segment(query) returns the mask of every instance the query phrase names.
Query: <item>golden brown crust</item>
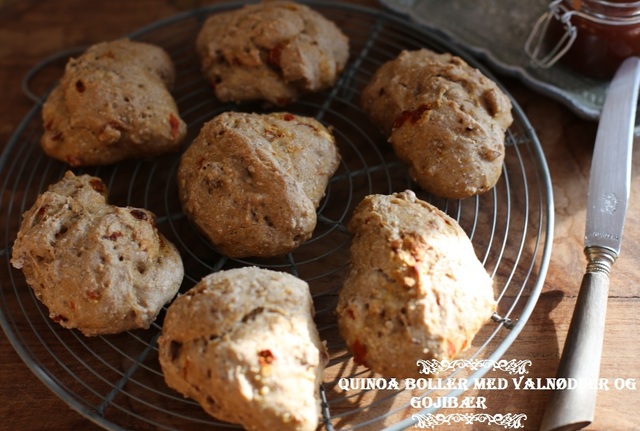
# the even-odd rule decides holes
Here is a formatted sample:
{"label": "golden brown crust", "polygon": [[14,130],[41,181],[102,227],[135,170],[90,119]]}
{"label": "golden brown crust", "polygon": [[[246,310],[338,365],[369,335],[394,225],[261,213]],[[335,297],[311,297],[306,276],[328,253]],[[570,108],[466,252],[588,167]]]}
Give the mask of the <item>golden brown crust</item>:
{"label": "golden brown crust", "polygon": [[182,157],[178,171],[178,184],[184,212],[198,227],[224,254],[234,257],[258,256],[263,257],[282,255],[292,251],[311,236],[316,224],[316,209],[325,192],[329,179],[337,169],[340,160],[333,136],[323,125],[314,119],[285,113],[255,114],[227,112],[216,117],[204,125],[199,135]]}
{"label": "golden brown crust", "polygon": [[351,251],[351,270],[340,293],[337,313],[340,332],[354,356],[354,360],[385,376],[399,378],[420,376],[416,361],[420,359],[451,360],[470,343],[477,332],[493,313],[496,305],[491,280],[476,256],[472,244],[457,222],[433,206],[416,198],[413,192],[408,191],[388,196],[378,195],[368,196],[358,205],[348,227],[354,235]]}
{"label": "golden brown crust", "polygon": [[214,87],[216,97],[222,101],[266,100],[281,107],[297,99],[301,94],[319,91],[333,86],[348,60],[348,39],[333,22],[306,6],[290,2],[278,1],[249,5],[239,9],[209,16],[197,38],[196,46],[202,62],[203,71]]}
{"label": "golden brown crust", "polygon": [[362,104],[364,109],[388,137],[398,157],[409,166],[409,174],[423,189],[441,197],[454,198],[464,198],[485,192],[494,187],[500,177],[505,153],[504,143],[506,130],[512,122],[511,103],[509,99],[494,82],[456,56],[449,54],[438,54],[426,49],[414,51],[403,51],[397,58],[386,63],[378,69],[362,94]]}
{"label": "golden brown crust", "polygon": [[181,393],[198,401],[208,413],[219,419],[240,424],[248,430],[312,431],[316,429],[320,412],[319,387],[328,356],[313,321],[313,304],[307,283],[289,274],[251,267],[212,273],[184,295],[175,300],[168,310],[163,326],[163,333],[159,340],[159,359],[167,384]]}
{"label": "golden brown crust", "polygon": [[132,158],[149,158],[177,151],[186,133],[186,125],[179,115],[177,107],[169,91],[175,78],[174,66],[169,56],[162,48],[145,43],[122,39],[91,46],[85,53],[67,63],[63,77],[46,100],[42,112],[45,130],[41,142],[45,153],[72,166],[105,165]]}
{"label": "golden brown crust", "polygon": [[148,328],[164,305],[174,297],[180,287],[184,273],[181,259],[177,250],[156,228],[153,214],[143,209],[108,205],[105,199],[106,187],[99,178],[67,172],[63,179],[50,187],[48,191],[39,196],[32,208],[26,212],[12,250],[12,263],[14,267],[22,269],[28,284],[33,288],[36,295],[49,309],[50,317],[65,327],[78,329],[85,335],[111,334],[137,328]]}

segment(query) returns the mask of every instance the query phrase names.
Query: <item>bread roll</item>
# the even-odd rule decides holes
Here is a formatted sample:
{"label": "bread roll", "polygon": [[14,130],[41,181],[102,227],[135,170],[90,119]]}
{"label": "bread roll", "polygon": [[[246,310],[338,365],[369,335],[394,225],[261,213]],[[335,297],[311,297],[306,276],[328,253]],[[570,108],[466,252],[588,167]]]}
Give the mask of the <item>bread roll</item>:
{"label": "bread roll", "polygon": [[362,93],[362,107],[388,138],[397,156],[408,166],[410,176],[423,189],[437,196],[448,198],[464,198],[484,193],[494,187],[501,175],[505,152],[505,132],[513,121],[510,100],[494,82],[460,58],[447,53],[441,54],[425,49],[413,51],[402,51],[398,57],[382,65],[376,72]]}
{"label": "bread roll", "polygon": [[232,257],[267,257],[283,255],[293,250],[311,237],[317,221],[316,209],[325,192],[329,180],[338,167],[340,158],[333,135],[317,120],[288,113],[254,114],[226,112],[206,123],[198,136],[182,157],[178,171],[178,185],[184,212],[221,252]]}
{"label": "bread roll", "polygon": [[106,187],[99,178],[87,175],[75,176],[70,170],[63,178],[38,197],[34,205],[24,214],[22,223],[13,246],[11,263],[15,267],[21,269],[37,297],[48,307],[51,318],[67,328],[76,328],[87,336],[118,333],[126,330],[149,327],[163,306],[175,296],[181,284],[184,274],[183,264],[178,251],[157,229],[152,213],[144,209],[109,205],[106,201]]}
{"label": "bread roll", "polygon": [[364,365],[385,376],[399,378],[420,377],[417,360],[451,360],[470,344],[477,332],[492,315],[496,306],[491,279],[476,256],[471,242],[457,222],[435,207],[417,198],[412,191],[389,195],[369,195],[358,205],[348,226],[354,235],[351,251],[351,265],[350,272],[339,295],[337,314],[340,333],[354,356],[355,362]]}
{"label": "bread roll", "polygon": [[168,310],[159,342],[159,359],[167,384],[185,396],[195,399],[211,415],[221,420],[241,424],[246,430],[261,431],[316,431],[320,414],[319,387],[328,356],[313,321],[314,309],[307,283],[289,274],[251,267],[215,272],[201,280],[196,286],[174,301]]}
{"label": "bread roll", "polygon": [[278,106],[287,105],[306,93],[316,92],[333,86],[346,64],[349,53],[348,39],[335,24],[316,11],[304,5],[285,1],[276,1],[248,5],[242,8],[211,15],[205,22],[197,38],[196,47],[201,60],[203,72],[211,83],[218,99],[225,102],[241,102],[251,100],[264,100]]}
{"label": "bread roll", "polygon": [[114,41],[99,43],[90,47],[80,57],[69,60],[59,85],[55,87],[43,105],[42,113],[45,130],[41,142],[45,153],[72,166],[105,165],[128,159],[146,159],[177,151],[186,133],[186,125],[180,117],[176,104],[169,91],[173,85],[175,77],[174,66],[168,54],[162,48],[146,43],[122,39]]}

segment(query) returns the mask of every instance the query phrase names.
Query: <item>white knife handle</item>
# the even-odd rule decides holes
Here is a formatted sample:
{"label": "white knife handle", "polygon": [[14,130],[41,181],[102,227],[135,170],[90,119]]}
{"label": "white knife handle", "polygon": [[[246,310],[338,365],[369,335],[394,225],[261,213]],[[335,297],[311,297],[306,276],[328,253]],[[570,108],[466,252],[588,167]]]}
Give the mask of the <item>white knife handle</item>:
{"label": "white knife handle", "polygon": [[587,269],[583,278],[567,337],[558,368],[557,378],[573,379],[569,381],[578,385],[575,389],[556,390],[552,392],[541,426],[540,431],[568,431],[581,429],[589,425],[594,419],[596,396],[599,384],[599,373],[604,334],[609,282],[609,274],[616,257],[616,253],[606,248],[592,246],[584,250],[588,260]]}

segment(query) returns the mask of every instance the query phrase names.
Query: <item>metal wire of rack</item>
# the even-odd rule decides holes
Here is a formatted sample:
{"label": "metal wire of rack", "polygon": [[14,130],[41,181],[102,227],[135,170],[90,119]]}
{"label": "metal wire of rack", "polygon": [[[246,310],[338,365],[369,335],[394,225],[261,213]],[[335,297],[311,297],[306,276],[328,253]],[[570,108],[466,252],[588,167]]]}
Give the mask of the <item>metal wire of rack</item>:
{"label": "metal wire of rack", "polygon": [[[415,413],[428,414],[436,409],[415,410],[407,401],[415,392],[399,390],[340,390],[338,378],[376,376],[353,362],[337,332],[333,311],[340,286],[348,268],[349,234],[345,226],[353,209],[365,195],[414,189],[418,196],[433,203],[455,218],[472,239],[476,252],[493,279],[499,303],[497,312],[460,359],[499,360],[517,337],[533,309],[544,282],[551,251],[553,232],[553,201],[548,169],[536,134],[517,103],[513,101],[514,122],[507,134],[507,151],[501,180],[490,193],[463,200],[445,200],[430,196],[415,186],[381,134],[360,109],[358,94],[378,67],[404,49],[428,48],[455,53],[491,77],[483,66],[437,35],[386,12],[348,4],[305,1],[333,21],[350,37],[351,58],[335,88],[306,97],[285,109],[296,114],[312,116],[333,128],[343,160],[318,211],[318,225],[311,239],[287,256],[269,259],[231,259],[219,253],[184,216],[179,203],[175,178],[179,155],[162,157],[149,161],[129,161],[112,166],[80,169],[76,172],[100,176],[108,186],[110,203],[148,208],[156,214],[158,228],[179,248],[186,267],[182,293],[210,272],[250,264],[289,272],[309,282],[316,307],[316,322],[331,355],[322,387],[323,427],[326,431],[375,429],[400,430],[416,424]],[[0,208],[7,222],[0,232],[0,259],[11,282],[0,286],[0,323],[16,351],[45,385],[83,416],[107,429],[220,430],[241,428],[217,420],[205,414],[197,404],[166,387],[158,364],[156,340],[161,331],[165,308],[150,329],[89,338],[53,323],[19,272],[10,266],[11,247],[24,212],[34,203],[36,196],[62,177],[68,166],[44,156],[38,143],[42,132],[40,106],[45,97],[32,93],[29,81],[44,69],[78,51],[70,50],[43,61],[25,78],[25,91],[37,104],[18,127],[0,158]],[[205,121],[226,110],[267,111],[261,104],[223,104],[214,99],[210,85],[203,79],[194,49],[195,38],[206,15],[241,6],[234,3],[192,10],[145,27],[126,36],[163,46],[174,60],[178,74],[174,95],[188,127],[187,146]],[[478,378],[488,370],[482,367],[474,371],[457,370],[442,377]],[[418,396],[433,396],[435,390],[425,390]],[[456,389],[444,395],[457,397],[462,392]]]}

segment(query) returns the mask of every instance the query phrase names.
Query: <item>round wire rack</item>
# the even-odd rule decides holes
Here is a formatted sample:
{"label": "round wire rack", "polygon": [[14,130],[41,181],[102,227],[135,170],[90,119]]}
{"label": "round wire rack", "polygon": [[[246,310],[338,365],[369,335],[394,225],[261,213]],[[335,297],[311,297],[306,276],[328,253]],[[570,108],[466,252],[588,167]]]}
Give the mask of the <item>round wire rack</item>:
{"label": "round wire rack", "polygon": [[[321,390],[323,402],[322,430],[401,430],[415,424],[419,416],[433,413],[435,409],[416,409],[409,404],[409,398],[439,395],[439,390],[340,389],[339,378],[376,378],[375,374],[354,363],[337,331],[334,313],[337,295],[348,268],[350,237],[345,225],[356,205],[368,194],[387,194],[409,189],[454,217],[471,238],[477,254],[494,281],[498,305],[497,312],[476,337],[472,346],[459,357],[463,360],[499,361],[525,324],[542,289],[550,257],[553,232],[553,206],[550,179],[539,141],[517,102],[513,101],[514,123],[507,132],[506,155],[501,179],[494,189],[483,195],[463,200],[446,200],[427,195],[413,184],[381,134],[360,109],[359,94],[377,68],[404,50],[424,48],[456,54],[491,77],[484,67],[439,36],[386,12],[342,3],[304,2],[335,22],[350,38],[350,60],[335,88],[306,97],[285,109],[290,112],[310,116],[332,127],[342,156],[341,167],[331,180],[318,212],[318,225],[311,239],[287,256],[269,259],[232,259],[220,254],[194,227],[181,211],[175,178],[179,154],[148,161],[130,161],[111,166],[79,169],[75,172],[100,176],[108,187],[110,204],[144,207],[156,213],[158,229],[181,250],[186,275],[180,292],[185,292],[208,273],[248,264],[291,273],[309,282],[316,308],[316,323],[331,355]],[[23,214],[49,185],[59,180],[70,167],[45,156],[38,143],[43,131],[39,110],[47,91],[36,94],[32,88],[41,74],[48,91],[55,83],[68,57],[81,52],[82,48],[59,53],[36,66],[25,79],[24,90],[37,104],[20,124],[0,157],[1,216],[7,221],[0,232],[0,258],[7,274],[0,287],[0,322],[13,347],[42,382],[79,413],[106,429],[221,430],[240,428],[209,417],[194,401],[184,398],[166,386],[157,359],[157,339],[161,331],[166,306],[150,329],[88,338],[53,322],[20,273],[10,266],[11,249]],[[206,16],[240,6],[236,3],[194,9],[145,27],[126,36],[162,46],[171,56],[178,71],[174,95],[189,130],[185,147],[194,139],[203,123],[226,110],[263,112],[269,109],[259,104],[223,104],[214,99],[210,85],[203,79],[194,47],[196,36]],[[467,369],[463,367],[438,377],[479,378],[490,368]],[[457,396],[463,391],[454,390],[442,395]]]}

